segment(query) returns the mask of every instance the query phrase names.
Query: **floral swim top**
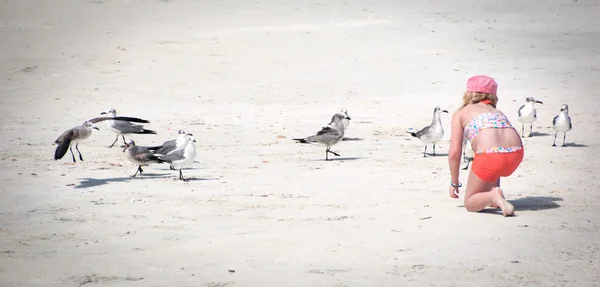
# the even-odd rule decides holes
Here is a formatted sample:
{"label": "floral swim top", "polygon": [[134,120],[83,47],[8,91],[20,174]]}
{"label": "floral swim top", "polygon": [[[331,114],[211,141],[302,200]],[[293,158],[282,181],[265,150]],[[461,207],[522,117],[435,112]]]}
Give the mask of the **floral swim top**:
{"label": "floral swim top", "polygon": [[471,142],[476,137],[481,130],[489,128],[512,128],[511,124],[507,117],[503,113],[495,112],[491,112],[487,113],[483,113],[473,117],[465,127],[464,132],[464,136],[468,138]]}

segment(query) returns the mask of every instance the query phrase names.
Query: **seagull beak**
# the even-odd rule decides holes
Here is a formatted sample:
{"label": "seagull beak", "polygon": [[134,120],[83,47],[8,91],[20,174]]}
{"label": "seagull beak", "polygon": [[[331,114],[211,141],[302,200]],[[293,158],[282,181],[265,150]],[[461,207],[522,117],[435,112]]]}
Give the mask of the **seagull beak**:
{"label": "seagull beak", "polygon": [[123,148],[123,152],[125,152],[129,146],[129,144],[126,144],[124,150]]}
{"label": "seagull beak", "polygon": [[196,140],[194,138],[193,142],[196,143]]}
{"label": "seagull beak", "polygon": [[350,120],[352,119],[348,116],[344,119]]}
{"label": "seagull beak", "polygon": [[447,113],[449,112],[446,110],[442,110],[442,112]]}
{"label": "seagull beak", "polygon": [[99,130],[99,128],[95,127],[91,127],[94,129]]}
{"label": "seagull beak", "polygon": [[536,100],[535,102],[539,104],[543,104],[543,102]]}
{"label": "seagull beak", "polygon": [[107,114],[107,112],[101,112],[101,115],[103,115]]}

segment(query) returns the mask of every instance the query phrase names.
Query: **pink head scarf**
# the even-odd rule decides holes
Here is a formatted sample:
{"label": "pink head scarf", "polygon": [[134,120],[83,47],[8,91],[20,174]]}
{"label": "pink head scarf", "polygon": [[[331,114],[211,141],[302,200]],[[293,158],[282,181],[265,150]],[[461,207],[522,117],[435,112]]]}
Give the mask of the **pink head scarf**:
{"label": "pink head scarf", "polygon": [[497,94],[497,88],[498,86],[494,79],[484,75],[478,75],[472,77],[468,79],[467,84],[467,92],[474,92],[487,93],[495,95]]}

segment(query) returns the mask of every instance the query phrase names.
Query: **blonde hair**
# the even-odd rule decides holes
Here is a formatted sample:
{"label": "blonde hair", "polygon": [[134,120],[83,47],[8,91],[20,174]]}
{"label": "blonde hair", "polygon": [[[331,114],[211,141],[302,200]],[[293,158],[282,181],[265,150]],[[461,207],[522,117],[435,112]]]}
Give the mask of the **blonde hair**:
{"label": "blonde hair", "polygon": [[488,93],[474,92],[465,92],[463,98],[463,104],[461,108],[463,108],[468,105],[471,104],[475,104],[485,100],[489,100],[492,102],[492,106],[495,108],[498,101],[498,99],[496,95]]}

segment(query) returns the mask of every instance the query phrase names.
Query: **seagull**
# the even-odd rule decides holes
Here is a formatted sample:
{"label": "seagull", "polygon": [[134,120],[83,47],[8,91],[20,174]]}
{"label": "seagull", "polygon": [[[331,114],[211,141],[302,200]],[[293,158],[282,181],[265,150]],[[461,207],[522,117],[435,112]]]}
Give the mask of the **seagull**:
{"label": "seagull", "polygon": [[339,154],[331,151],[330,150],[331,147],[341,141],[344,135],[344,129],[343,120],[346,119],[350,120],[349,117],[338,113],[334,115],[330,124],[324,127],[314,135],[303,138],[292,139],[300,143],[315,144],[315,145],[326,146],[326,161],[328,161],[328,154],[331,153],[336,156],[340,156]]}
{"label": "seagull", "polygon": [[71,145],[75,143],[76,150],[78,151],[80,160],[83,161],[83,157],[78,149],[78,143],[83,141],[90,137],[93,129],[99,130],[98,128],[93,126],[96,123],[101,121],[113,119],[123,121],[143,123],[149,123],[149,121],[137,118],[127,117],[98,117],[85,121],[82,125],[74,127],[64,132],[56,139],[54,143],[58,145],[55,151],[54,160],[58,160],[63,158],[67,151],[70,150],[72,157],[73,162],[76,162],[75,157],[73,153]]}
{"label": "seagull", "polygon": [[147,147],[139,146],[135,145],[134,141],[130,139],[129,142],[127,142],[123,151],[125,153],[125,157],[134,164],[138,165],[138,169],[137,169],[135,174],[131,175],[131,177],[135,177],[138,173],[142,174],[143,172],[142,166],[147,166],[152,163],[164,163],[161,159],[153,154]]}
{"label": "seagull", "polygon": [[[339,113],[335,113],[344,117],[344,119],[342,120],[344,128],[344,132],[346,130],[350,123],[350,118],[349,116],[346,108],[342,108]],[[335,114],[334,117],[333,115],[329,124],[330,125],[333,123]]]}
{"label": "seagull", "polygon": [[561,107],[560,112],[558,115],[553,118],[553,127],[556,132],[555,134],[553,146],[554,148],[556,145],[555,143],[558,132],[563,133],[563,143],[562,147],[565,147],[566,133],[572,129],[572,124],[570,116],[568,115],[568,111],[569,109],[567,104],[563,104]]}
{"label": "seagull", "polygon": [[[183,150],[185,143],[186,145],[186,140],[185,136],[186,134],[184,130],[179,130],[178,133],[179,135],[177,139],[174,139],[166,141],[160,146],[148,147],[155,155],[166,155],[170,152],[173,151],[178,148]],[[175,169],[171,163],[170,168],[171,170],[175,170]]]}
{"label": "seagull", "polygon": [[528,123],[529,125],[530,123],[530,130],[529,137],[533,136],[532,135],[532,124],[536,121],[537,117],[535,106],[534,106],[536,103],[543,104],[541,101],[536,100],[532,97],[528,97],[525,104],[519,108],[518,113],[518,119],[522,124],[522,137],[526,137],[524,135],[524,124]]}
{"label": "seagull", "polygon": [[463,170],[467,170],[469,166],[469,164],[473,161],[474,157],[474,154],[472,149],[471,142],[465,137],[463,137],[463,162],[466,162],[467,164],[463,169]]}
{"label": "seagull", "polygon": [[189,133],[184,135],[185,140],[183,149],[176,149],[170,152],[163,156],[158,156],[162,161],[170,163],[175,169],[179,169],[179,179],[183,181],[187,181],[189,179],[184,178],[182,172],[182,168],[189,165],[193,164],[195,159],[196,153],[195,145],[196,141],[192,134]]}
{"label": "seagull", "polygon": [[[127,121],[123,121],[115,120],[111,119],[106,121],[109,129],[116,133],[116,138],[114,142],[109,146],[109,148],[113,147],[118,140],[119,136],[121,136],[125,145],[126,143],[124,136],[126,134],[156,134],[156,132],[152,130],[144,129],[142,125],[137,125]],[[117,114],[115,109],[111,108],[110,110],[100,113],[103,115],[107,115],[114,118]]]}
{"label": "seagull", "polygon": [[420,139],[425,144],[425,148],[423,156],[426,157],[427,144],[433,144],[433,154],[435,157],[435,144],[440,140],[441,140],[444,134],[443,128],[442,126],[440,114],[449,112],[447,110],[443,110],[437,105],[434,109],[433,118],[431,124],[416,132],[411,132],[411,135]]}

